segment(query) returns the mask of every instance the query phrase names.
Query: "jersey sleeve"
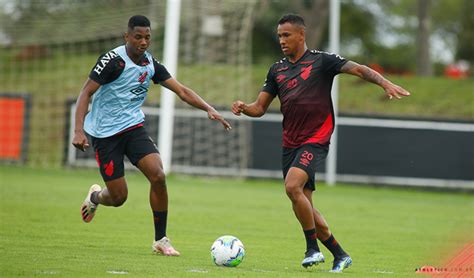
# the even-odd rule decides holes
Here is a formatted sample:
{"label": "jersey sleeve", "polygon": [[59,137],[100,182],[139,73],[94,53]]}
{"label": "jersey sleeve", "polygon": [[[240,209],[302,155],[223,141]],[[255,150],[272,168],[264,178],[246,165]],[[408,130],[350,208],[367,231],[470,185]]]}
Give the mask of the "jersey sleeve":
{"label": "jersey sleeve", "polygon": [[331,53],[323,53],[323,70],[331,75],[335,76],[335,75],[339,74],[342,67],[347,61],[347,60],[339,55]]}
{"label": "jersey sleeve", "polygon": [[171,78],[171,76],[170,74],[165,67],[154,58],[153,59],[154,67],[155,69],[155,73],[152,78],[153,82],[156,84],[157,84]]}
{"label": "jersey sleeve", "polygon": [[99,57],[95,65],[92,69],[88,77],[93,80],[102,85],[109,83],[117,79],[123,71],[125,66],[125,61],[114,53],[113,52],[114,57],[111,56],[111,52],[103,54]]}
{"label": "jersey sleeve", "polygon": [[278,93],[278,86],[275,80],[274,67],[272,66],[269,70],[264,84],[261,90],[269,93],[274,96],[276,96]]}

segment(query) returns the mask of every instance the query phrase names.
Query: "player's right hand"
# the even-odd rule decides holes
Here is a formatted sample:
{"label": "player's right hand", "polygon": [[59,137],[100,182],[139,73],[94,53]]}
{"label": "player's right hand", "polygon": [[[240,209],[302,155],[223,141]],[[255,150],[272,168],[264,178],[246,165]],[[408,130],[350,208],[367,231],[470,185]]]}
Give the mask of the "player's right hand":
{"label": "player's right hand", "polygon": [[235,101],[234,101],[231,108],[232,113],[238,116],[240,116],[244,111],[247,107],[247,105],[243,102],[239,100]]}
{"label": "player's right hand", "polygon": [[388,84],[390,85],[385,88],[385,92],[388,98],[390,99],[397,98],[395,99],[400,99],[403,97],[411,96],[410,95],[410,93],[403,88],[397,85],[393,84]]}
{"label": "player's right hand", "polygon": [[207,111],[208,115],[208,118],[212,120],[216,120],[221,122],[225,129],[228,131],[232,129],[231,125],[222,117],[220,113],[215,110],[215,109],[211,107],[212,108]]}
{"label": "player's right hand", "polygon": [[84,132],[75,132],[72,143],[73,145],[73,146],[82,151],[85,152],[86,148],[90,147],[86,136]]}

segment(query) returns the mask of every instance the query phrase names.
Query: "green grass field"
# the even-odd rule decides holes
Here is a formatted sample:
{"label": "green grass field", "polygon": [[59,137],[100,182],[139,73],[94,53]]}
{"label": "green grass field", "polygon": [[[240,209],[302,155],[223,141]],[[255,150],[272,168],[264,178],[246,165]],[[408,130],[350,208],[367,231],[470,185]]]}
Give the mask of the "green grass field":
{"label": "green grass field", "polygon": [[[0,276],[108,277],[121,273],[127,276],[160,277],[333,277],[338,274],[327,273],[332,264],[332,255],[320,244],[327,259],[326,263],[307,271],[300,266],[305,245],[302,231],[291,210],[291,205],[284,192],[281,181],[275,180],[251,180],[208,178],[188,176],[169,176],[168,181],[170,200],[168,235],[183,256],[174,258],[152,255],[150,248],[153,236],[152,217],[148,202],[148,184],[138,172],[128,172],[129,198],[125,205],[119,208],[100,207],[94,221],[89,224],[83,224],[78,211],[89,185],[100,180],[96,170],[55,170],[0,166]],[[411,189],[342,185],[331,187],[320,185],[315,194],[315,202],[326,217],[337,239],[352,256],[355,264],[342,275],[349,277],[422,277],[415,274],[415,268],[427,265],[440,267],[466,243],[474,241],[474,197],[468,193],[430,192]],[[241,239],[246,247],[246,257],[238,268],[215,267],[210,258],[209,247],[215,239],[223,234],[232,234]]]}

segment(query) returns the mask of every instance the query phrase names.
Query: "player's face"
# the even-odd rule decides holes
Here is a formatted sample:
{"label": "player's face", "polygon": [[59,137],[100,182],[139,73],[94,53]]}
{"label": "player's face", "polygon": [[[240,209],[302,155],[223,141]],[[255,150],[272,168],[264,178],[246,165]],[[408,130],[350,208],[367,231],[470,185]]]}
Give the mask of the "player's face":
{"label": "player's face", "polygon": [[151,31],[150,27],[138,27],[138,26],[131,29],[129,29],[127,33],[125,35],[125,39],[127,43],[127,49],[134,55],[140,56],[144,54],[145,50],[146,51],[150,44],[151,35]]}
{"label": "player's face", "polygon": [[304,29],[300,26],[286,22],[286,23],[278,25],[277,32],[281,48],[284,55],[290,57],[296,55],[298,50],[304,47]]}

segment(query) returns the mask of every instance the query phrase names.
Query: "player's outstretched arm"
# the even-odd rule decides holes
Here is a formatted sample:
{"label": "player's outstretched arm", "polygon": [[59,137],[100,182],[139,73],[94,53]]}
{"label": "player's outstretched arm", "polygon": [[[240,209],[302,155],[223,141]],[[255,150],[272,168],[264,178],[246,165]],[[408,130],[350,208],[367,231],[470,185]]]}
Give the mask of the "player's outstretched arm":
{"label": "player's outstretched arm", "polygon": [[216,120],[222,123],[222,124],[226,130],[232,129],[231,125],[225,120],[221,114],[217,111],[196,93],[191,89],[183,85],[173,78],[170,78],[160,83],[165,87],[174,92],[180,97],[180,99],[194,107],[198,108],[207,112],[208,114],[208,118],[212,120]]}
{"label": "player's outstretched arm", "polygon": [[88,110],[89,103],[92,96],[97,90],[100,86],[100,84],[88,78],[85,83],[76,102],[75,123],[74,132],[74,136],[72,142],[73,145],[80,150],[83,151],[89,146],[89,144],[83,128],[85,116]]}
{"label": "player's outstretched arm", "polygon": [[263,116],[266,112],[274,97],[270,94],[263,91],[259,93],[256,101],[250,104],[247,104],[239,100],[233,102],[231,109],[232,113],[239,116],[243,113],[244,114],[251,117],[259,117]]}
{"label": "player's outstretched arm", "polygon": [[367,81],[371,82],[380,86],[385,90],[385,94],[387,95],[389,99],[395,98],[400,99],[410,95],[410,93],[401,87],[392,83],[377,72],[368,67],[364,65],[361,65],[353,61],[349,61],[341,67],[341,72],[351,74],[359,77]]}

